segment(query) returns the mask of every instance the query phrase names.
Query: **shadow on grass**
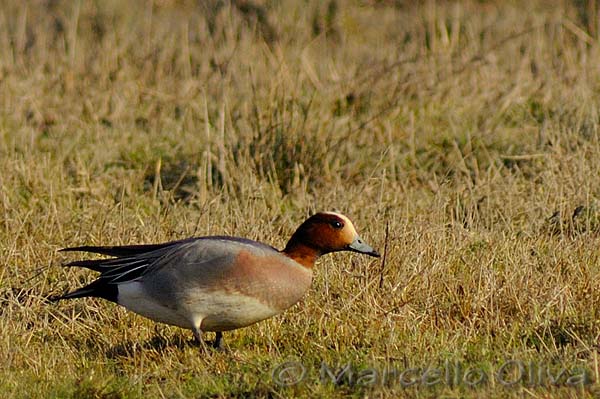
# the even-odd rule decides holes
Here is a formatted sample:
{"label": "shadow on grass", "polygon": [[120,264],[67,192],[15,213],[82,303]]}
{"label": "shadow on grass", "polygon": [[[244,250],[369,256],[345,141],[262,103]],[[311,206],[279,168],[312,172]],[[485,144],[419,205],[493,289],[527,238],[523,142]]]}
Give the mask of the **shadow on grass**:
{"label": "shadow on grass", "polygon": [[[181,352],[187,348],[192,347],[199,351],[203,350],[202,346],[193,338],[187,339],[181,335],[176,335],[172,337],[166,337],[162,335],[157,335],[143,342],[135,341],[129,341],[114,346],[108,349],[105,353],[106,357],[110,359],[127,358],[135,356],[136,353],[140,351],[149,351],[162,352],[169,349],[174,349]],[[213,351],[211,340],[205,340],[206,347],[208,351]]]}

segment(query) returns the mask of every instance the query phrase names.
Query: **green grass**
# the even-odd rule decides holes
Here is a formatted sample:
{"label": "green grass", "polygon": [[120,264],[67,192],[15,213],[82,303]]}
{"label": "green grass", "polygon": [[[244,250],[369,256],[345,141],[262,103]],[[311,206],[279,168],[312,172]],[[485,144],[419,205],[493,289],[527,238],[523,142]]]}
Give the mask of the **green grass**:
{"label": "green grass", "polygon": [[[196,2],[181,0],[147,2],[67,1],[44,2],[4,1],[0,13],[0,389],[4,397],[140,398],[151,397],[413,397],[594,397],[599,394],[600,190],[600,49],[594,1],[341,2]],[[387,248],[385,262],[352,254],[330,254],[319,261],[313,286],[301,303],[273,319],[224,335],[227,351],[201,354],[188,331],[151,322],[104,301],[88,299],[49,305],[45,298],[92,281],[94,273],[60,267],[74,256],[56,252],[65,245],[151,243],[198,235],[223,234],[247,237],[281,247],[305,217],[316,210],[339,210],[351,217],[364,239],[381,251]],[[380,379],[395,370],[443,368],[447,364],[484,372],[489,380],[471,389],[462,379],[404,387],[397,379],[387,384]],[[526,369],[523,381],[511,387],[502,386],[495,375],[506,360],[520,360]],[[285,362],[300,362],[306,373],[303,382],[281,387],[274,378]],[[530,364],[555,376],[566,369],[557,386],[529,382]],[[568,386],[567,378],[584,372],[589,379],[585,386]]]}

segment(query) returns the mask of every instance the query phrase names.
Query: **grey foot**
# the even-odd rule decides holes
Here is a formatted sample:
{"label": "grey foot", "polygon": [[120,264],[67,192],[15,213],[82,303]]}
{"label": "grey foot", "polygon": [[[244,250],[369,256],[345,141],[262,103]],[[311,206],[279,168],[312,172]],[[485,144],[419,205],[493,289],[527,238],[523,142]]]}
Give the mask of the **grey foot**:
{"label": "grey foot", "polygon": [[214,348],[221,351],[222,350],[224,349],[222,339],[223,335],[221,331],[217,331],[216,334],[215,339],[213,343],[213,348]]}

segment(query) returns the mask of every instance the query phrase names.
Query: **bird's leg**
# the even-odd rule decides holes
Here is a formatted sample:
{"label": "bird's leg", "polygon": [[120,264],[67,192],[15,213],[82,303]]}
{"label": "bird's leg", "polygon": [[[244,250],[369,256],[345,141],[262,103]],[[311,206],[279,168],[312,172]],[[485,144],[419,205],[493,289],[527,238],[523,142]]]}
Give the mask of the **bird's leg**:
{"label": "bird's leg", "polygon": [[217,331],[216,334],[215,339],[213,343],[213,348],[220,350],[222,350],[223,349],[222,340],[223,335],[221,331]]}
{"label": "bird's leg", "polygon": [[192,329],[195,339],[201,348],[201,350],[202,348],[205,352],[207,348],[206,345],[202,337],[203,335],[202,331],[199,327],[195,327]]}
{"label": "bird's leg", "polygon": [[199,344],[203,342],[202,337],[202,331],[198,328],[194,327],[192,330],[195,338],[197,342]]}

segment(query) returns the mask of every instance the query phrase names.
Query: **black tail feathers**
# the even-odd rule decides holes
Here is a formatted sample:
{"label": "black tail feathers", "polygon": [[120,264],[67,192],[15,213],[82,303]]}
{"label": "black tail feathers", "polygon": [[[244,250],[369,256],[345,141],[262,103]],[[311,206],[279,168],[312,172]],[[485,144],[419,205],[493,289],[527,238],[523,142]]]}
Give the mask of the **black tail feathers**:
{"label": "black tail feathers", "polygon": [[117,303],[118,297],[118,288],[116,284],[111,284],[103,280],[96,280],[88,285],[63,295],[50,298],[50,301],[55,302],[66,299],[71,299],[87,297],[98,297]]}

